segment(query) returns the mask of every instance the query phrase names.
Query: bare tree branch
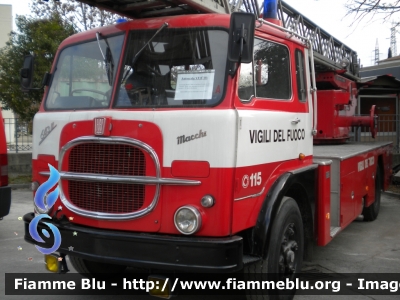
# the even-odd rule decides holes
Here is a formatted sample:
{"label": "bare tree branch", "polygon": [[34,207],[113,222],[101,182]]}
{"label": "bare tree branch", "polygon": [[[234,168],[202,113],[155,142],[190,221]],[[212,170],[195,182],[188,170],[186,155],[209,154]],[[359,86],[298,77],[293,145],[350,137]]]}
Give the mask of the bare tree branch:
{"label": "bare tree branch", "polygon": [[393,17],[395,17],[396,13],[400,12],[400,0],[383,1],[381,0],[348,0],[345,6],[347,10],[347,15],[354,15],[354,20],[352,24],[358,23],[366,17],[368,16],[372,19],[378,16],[384,21],[389,21]]}

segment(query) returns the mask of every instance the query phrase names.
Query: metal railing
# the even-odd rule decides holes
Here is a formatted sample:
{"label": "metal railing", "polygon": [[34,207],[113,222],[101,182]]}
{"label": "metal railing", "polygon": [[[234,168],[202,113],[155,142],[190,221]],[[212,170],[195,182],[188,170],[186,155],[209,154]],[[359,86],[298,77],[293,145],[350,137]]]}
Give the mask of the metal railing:
{"label": "metal railing", "polygon": [[21,121],[17,118],[4,118],[5,131],[6,135],[7,148],[8,152],[17,152],[15,153],[21,152],[32,151],[32,122],[27,122]]}
{"label": "metal railing", "polygon": [[351,141],[361,142],[382,141],[393,142],[393,154],[400,154],[400,115],[379,115],[378,122],[378,133],[375,139],[372,138],[369,127],[361,127],[353,128],[351,135]]}
{"label": "metal railing", "polygon": [[346,45],[321,28],[309,19],[283,1],[279,1],[278,10],[278,15],[282,22],[284,27],[298,34],[311,40],[314,53],[315,64],[317,69],[325,70],[326,69],[343,69],[342,63],[345,58],[348,62],[347,70],[346,72],[347,76],[354,78],[358,77],[359,66],[356,52]]}

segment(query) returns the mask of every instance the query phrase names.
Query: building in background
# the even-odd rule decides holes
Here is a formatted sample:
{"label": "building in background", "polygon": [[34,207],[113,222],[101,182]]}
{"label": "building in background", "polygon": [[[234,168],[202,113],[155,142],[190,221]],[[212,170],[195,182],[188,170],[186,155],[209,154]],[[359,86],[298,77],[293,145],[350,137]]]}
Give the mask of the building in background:
{"label": "building in background", "polygon": [[379,62],[376,65],[363,68],[360,69],[359,74],[361,78],[361,81],[368,85],[374,82],[375,90],[375,95],[363,95],[361,86],[359,93],[359,114],[368,115],[371,105],[376,105],[376,112],[379,117],[379,131],[378,136],[383,136],[394,142],[395,149],[395,153],[400,153],[400,87],[400,55],[377,61]]}
{"label": "building in background", "polygon": [[[12,14],[12,5],[8,4],[0,4],[0,48],[4,47],[9,39],[9,34],[12,30],[13,23]],[[14,122],[15,116],[12,110],[2,110],[2,114],[5,121],[6,138],[8,143],[10,142],[14,142],[15,138],[15,129]],[[2,105],[0,102],[0,107]]]}

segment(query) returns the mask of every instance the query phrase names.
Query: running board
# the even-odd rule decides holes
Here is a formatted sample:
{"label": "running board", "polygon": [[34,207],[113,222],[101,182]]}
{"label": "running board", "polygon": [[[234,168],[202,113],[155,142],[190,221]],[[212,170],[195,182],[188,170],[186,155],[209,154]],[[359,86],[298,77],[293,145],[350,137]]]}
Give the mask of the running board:
{"label": "running board", "polygon": [[341,228],[342,227],[330,227],[330,235],[332,238],[340,232]]}
{"label": "running board", "polygon": [[243,255],[243,265],[249,265],[259,261],[261,261],[262,258],[257,256],[247,255]]}

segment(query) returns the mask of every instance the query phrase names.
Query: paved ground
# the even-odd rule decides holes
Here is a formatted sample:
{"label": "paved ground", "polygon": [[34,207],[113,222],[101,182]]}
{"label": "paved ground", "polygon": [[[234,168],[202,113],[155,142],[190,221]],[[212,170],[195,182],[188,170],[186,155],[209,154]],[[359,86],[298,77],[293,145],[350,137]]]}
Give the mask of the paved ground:
{"label": "paved ground", "polygon": [[[310,269],[328,273],[399,273],[398,279],[400,282],[400,195],[390,194],[383,194],[382,199],[382,204],[379,217],[376,221],[368,223],[360,221],[355,221],[335,238],[332,242],[325,247],[317,247],[314,252],[314,261],[308,265]],[[12,206],[10,215],[0,222],[0,299],[11,300],[23,299],[42,300],[51,300],[57,297],[53,296],[5,296],[4,283],[5,273],[45,273],[42,254],[37,251],[35,247],[23,241],[23,221],[17,219],[32,210],[32,193],[27,190],[12,190]],[[294,300],[313,299],[363,299],[400,299],[400,295],[394,296],[364,296],[360,294],[351,296],[296,296]],[[109,296],[61,296],[56,298],[61,300],[81,300],[92,299],[101,300],[130,299],[157,299],[146,296],[141,297]],[[224,298],[211,296],[206,299],[231,299],[244,300],[241,296]],[[324,273],[317,274],[317,278],[325,279]],[[204,300],[204,296],[198,297],[193,296],[189,299],[199,299]],[[23,247],[19,251],[18,247]]]}

